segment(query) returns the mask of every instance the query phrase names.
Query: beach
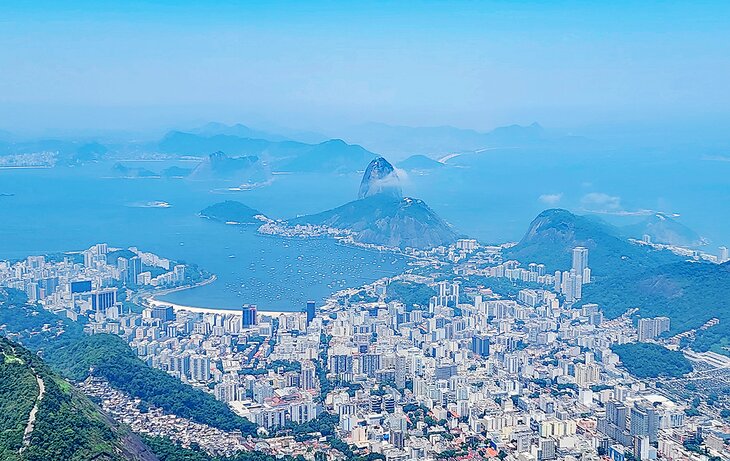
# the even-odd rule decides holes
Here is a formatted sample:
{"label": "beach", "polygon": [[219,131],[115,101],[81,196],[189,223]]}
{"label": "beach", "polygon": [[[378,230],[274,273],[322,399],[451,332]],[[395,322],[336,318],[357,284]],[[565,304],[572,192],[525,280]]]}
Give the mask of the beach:
{"label": "beach", "polygon": [[[166,301],[162,301],[155,298],[156,295],[151,295],[143,298],[142,300],[142,304],[150,307],[161,306],[171,306],[175,312],[181,311],[185,311],[208,314],[228,314],[241,315],[241,309],[231,309],[190,306],[173,303]],[[259,316],[279,317],[279,316],[287,314],[294,314],[298,312],[265,311],[257,311]]]}

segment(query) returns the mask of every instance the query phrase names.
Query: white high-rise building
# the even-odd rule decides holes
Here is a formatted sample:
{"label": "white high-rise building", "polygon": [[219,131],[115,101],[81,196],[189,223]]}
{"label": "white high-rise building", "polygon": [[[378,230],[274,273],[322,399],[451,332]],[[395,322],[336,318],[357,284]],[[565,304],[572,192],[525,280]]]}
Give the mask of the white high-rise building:
{"label": "white high-rise building", "polygon": [[209,381],[211,377],[210,368],[210,358],[206,356],[198,355],[192,355],[190,358],[190,366],[191,378],[196,381],[205,382]]}
{"label": "white high-rise building", "polygon": [[572,261],[572,268],[576,274],[583,274],[584,270],[588,267],[588,249],[584,247],[574,247],[572,253],[573,256]]}
{"label": "white high-rise building", "polygon": [[728,248],[724,246],[723,246],[719,248],[720,252],[719,258],[719,262],[722,263],[726,262],[730,260],[730,252]]}

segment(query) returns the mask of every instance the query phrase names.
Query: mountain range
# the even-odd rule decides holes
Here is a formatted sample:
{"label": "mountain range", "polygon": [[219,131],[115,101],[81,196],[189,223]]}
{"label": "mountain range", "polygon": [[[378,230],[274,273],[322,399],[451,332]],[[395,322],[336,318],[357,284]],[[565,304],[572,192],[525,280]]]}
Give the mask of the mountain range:
{"label": "mountain range", "polygon": [[158,144],[157,149],[163,153],[181,155],[208,156],[211,152],[220,152],[229,158],[255,157],[275,171],[290,172],[312,172],[345,173],[363,170],[376,155],[357,145],[348,144],[339,139],[333,139],[316,144],[308,144],[295,141],[272,141],[264,139],[242,137],[228,134],[208,135],[174,131],[167,134]]}
{"label": "mountain range", "polygon": [[499,127],[487,132],[445,126],[429,127],[416,127],[389,125],[382,123],[367,123],[343,130],[341,136],[348,141],[362,145],[371,150],[396,157],[401,157],[416,154],[427,154],[441,155],[450,153],[471,151],[493,147],[520,147],[540,145],[558,142],[588,142],[587,140],[573,136],[557,135],[550,133],[537,123]]}

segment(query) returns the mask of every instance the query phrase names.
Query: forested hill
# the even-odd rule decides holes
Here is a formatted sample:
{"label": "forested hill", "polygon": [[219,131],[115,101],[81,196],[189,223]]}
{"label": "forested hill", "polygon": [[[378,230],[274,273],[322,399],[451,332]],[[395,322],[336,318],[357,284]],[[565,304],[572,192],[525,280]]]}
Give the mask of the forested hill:
{"label": "forested hill", "polygon": [[85,336],[74,342],[46,352],[48,363],[58,370],[62,370],[65,376],[73,380],[84,380],[91,372],[95,376],[103,378],[115,388],[150,404],[161,408],[167,412],[227,431],[240,430],[245,434],[255,435],[256,425],[237,415],[223,402],[216,400],[214,396],[186,384],[161,370],[150,367],[137,357],[134,352],[121,337],[107,334],[98,334],[90,336]]}
{"label": "forested hill", "polygon": [[589,249],[589,264],[596,278],[611,276],[620,271],[633,271],[656,267],[682,260],[668,251],[653,250],[649,247],[631,243],[623,235],[621,230],[597,218],[577,215],[563,209],[549,209],[540,213],[531,223],[526,233],[517,245],[505,251],[505,258],[518,260],[524,264],[532,262],[545,264],[549,271],[562,270],[569,270],[571,266],[571,250],[578,245]]}
{"label": "forested hill", "polygon": [[[0,459],[8,461],[42,461],[53,460],[84,461],[94,459],[101,459],[113,461],[154,461],[158,459],[141,440],[127,429],[102,414],[92,402],[68,383],[50,370],[44,362],[30,351],[0,336]],[[33,428],[28,438],[23,438],[27,426]]]}
{"label": "forested hill", "polygon": [[546,264],[549,270],[569,270],[571,266],[571,249],[579,245],[589,249],[588,264],[592,271],[592,283],[584,286],[581,303],[598,303],[609,318],[617,317],[631,308],[638,308],[637,315],[641,317],[668,316],[671,320],[671,334],[698,328],[713,317],[720,318],[720,324],[699,332],[693,348],[699,350],[714,350],[720,353],[730,354],[724,347],[730,346],[730,306],[726,296],[730,289],[730,263],[721,265],[703,262],[690,262],[666,250],[656,250],[651,247],[630,242],[622,230],[596,218],[577,215],[561,208],[542,211],[533,221],[519,244],[503,252],[505,259],[516,259],[524,265],[533,262]]}
{"label": "forested hill", "polygon": [[47,311],[37,304],[29,303],[23,292],[11,289],[0,289],[0,334],[20,343],[34,351],[42,353],[44,359],[53,370],[70,380],[83,380],[89,375],[89,369],[93,367],[95,375],[104,378],[117,389],[173,414],[228,431],[239,429],[245,434],[255,434],[256,425],[235,414],[226,404],[215,399],[212,395],[188,385],[161,370],[150,367],[138,358],[134,352],[122,338],[111,335],[84,335],[81,325]]}

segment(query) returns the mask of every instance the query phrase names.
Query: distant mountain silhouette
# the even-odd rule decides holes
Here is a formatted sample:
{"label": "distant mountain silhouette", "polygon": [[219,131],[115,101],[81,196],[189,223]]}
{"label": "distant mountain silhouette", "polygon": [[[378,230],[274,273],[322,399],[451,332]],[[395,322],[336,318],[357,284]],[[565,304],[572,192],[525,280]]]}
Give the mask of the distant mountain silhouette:
{"label": "distant mountain silhouette", "polygon": [[574,143],[581,138],[550,134],[536,122],[526,126],[514,125],[497,128],[489,132],[482,132],[448,126],[423,127],[394,126],[381,123],[367,123],[344,130],[344,139],[362,145],[371,150],[392,156],[401,156],[422,153],[437,155],[472,151],[486,148],[505,147],[524,147],[569,142]]}
{"label": "distant mountain silhouette", "polygon": [[285,141],[292,141],[288,137],[273,133],[254,129],[242,124],[227,125],[222,123],[215,122],[211,122],[201,127],[191,130],[190,133],[205,136],[215,136],[220,135],[233,136],[243,138],[259,139],[276,142]]}
{"label": "distant mountain silhouette", "polygon": [[407,171],[423,171],[440,169],[444,167],[444,164],[427,156],[418,154],[417,155],[413,155],[402,161],[396,164],[398,167]]}
{"label": "distant mountain silhouette", "polygon": [[316,144],[309,144],[292,141],[270,141],[263,139],[246,138],[223,134],[210,136],[174,131],[167,134],[159,143],[158,148],[161,152],[180,155],[193,155],[200,156],[219,151],[230,157],[255,156],[270,166],[272,170],[296,172],[347,172],[362,171],[376,155],[357,145],[348,144],[341,140],[335,139]]}
{"label": "distant mountain silhouette", "polygon": [[212,179],[216,178],[225,179],[236,179],[240,181],[249,180],[255,177],[259,181],[265,179],[267,175],[264,167],[257,156],[251,156],[231,157],[220,151],[211,154],[201,163],[194,169],[190,175],[191,179]]}
{"label": "distant mountain silhouette", "polygon": [[702,237],[693,230],[669,216],[662,213],[657,213],[636,224],[622,227],[622,231],[628,236],[639,239],[644,235],[649,235],[654,243],[660,243],[688,247],[698,247],[707,243]]}

